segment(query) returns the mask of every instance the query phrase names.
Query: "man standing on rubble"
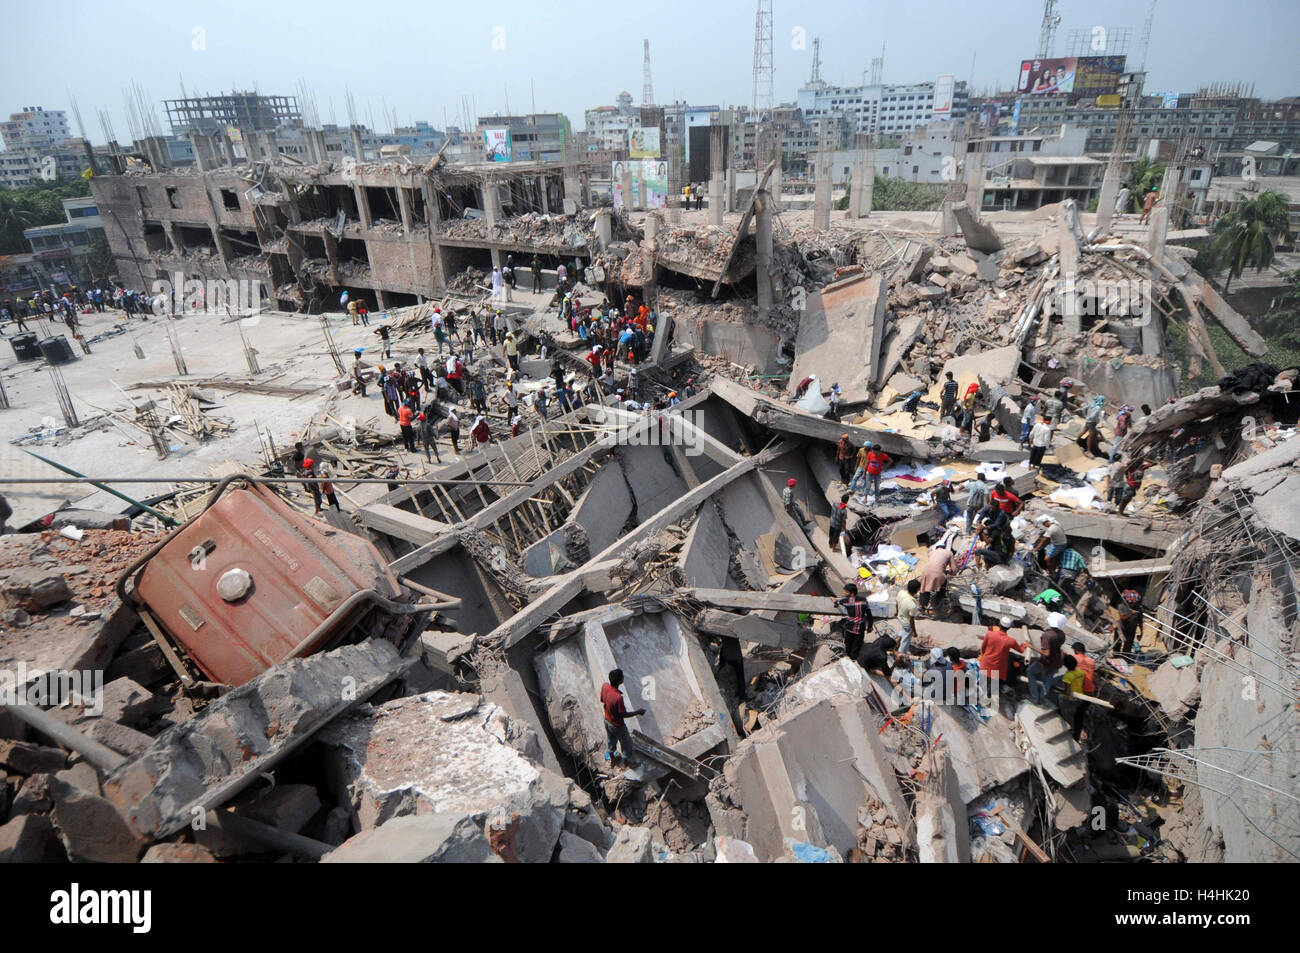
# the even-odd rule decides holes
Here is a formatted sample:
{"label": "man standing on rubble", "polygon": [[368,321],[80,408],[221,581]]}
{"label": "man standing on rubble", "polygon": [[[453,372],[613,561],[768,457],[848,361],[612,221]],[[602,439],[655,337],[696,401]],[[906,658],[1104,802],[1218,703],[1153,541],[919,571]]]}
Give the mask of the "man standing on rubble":
{"label": "man standing on rubble", "polygon": [[417,453],[413,424],[414,412],[408,403],[403,403],[398,409],[397,418],[404,446],[407,451],[413,453]]}
{"label": "man standing on rubble", "polygon": [[426,456],[426,463],[436,459],[438,463],[442,463],[436,442],[436,421],[430,416],[424,413],[419,413],[418,418],[419,437],[423,445]]}
{"label": "man standing on rubble", "polygon": [[945,375],[941,399],[940,421],[954,415],[959,386],[954,377],[952,371],[947,371]]}
{"label": "man standing on rubble", "polygon": [[357,349],[354,353],[354,360],[351,371],[354,383],[352,391],[362,397],[366,397],[366,385],[364,375],[364,369],[365,365],[362,361],[362,349]]}
{"label": "man standing on rubble", "polygon": [[1131,194],[1127,186],[1122,186],[1115,202],[1114,213],[1117,216],[1123,215],[1129,210]]}
{"label": "man standing on rubble", "polygon": [[989,495],[990,485],[984,480],[984,471],[977,471],[976,478],[966,484],[967,496],[965,515],[967,535],[970,535],[974,521],[989,503]]}
{"label": "man standing on rubble", "polygon": [[1114,437],[1108,457],[1108,463],[1113,464],[1121,446],[1132,424],[1133,408],[1125,403],[1120,409],[1117,415],[1114,430]]}
{"label": "man standing on rubble", "polygon": [[1030,447],[1030,455],[1029,464],[1032,469],[1041,467],[1044,456],[1051,445],[1054,431],[1048,417],[1042,417],[1039,423],[1035,424],[1029,435]]}
{"label": "man standing on rubble", "polygon": [[1146,224],[1149,220],[1152,211],[1159,198],[1158,191],[1158,187],[1153,187],[1143,201],[1143,210],[1139,220],[1139,224]]}
{"label": "man standing on rubble", "polygon": [[1008,633],[1013,621],[1010,617],[1005,616],[987,630],[980,647],[979,663],[980,671],[990,677],[996,676],[1002,685],[1008,685],[1011,665],[1010,655],[1013,649],[1022,652],[1028,648],[1027,643],[1021,643]]}
{"label": "man standing on rubble", "polygon": [[1141,595],[1137,590],[1127,589],[1113,600],[1115,627],[1113,645],[1114,651],[1123,656],[1131,655],[1134,643],[1140,639],[1144,624],[1144,616],[1141,604]]}
{"label": "man standing on rubble", "polygon": [[533,293],[541,293],[542,289],[541,273],[542,273],[541,261],[538,255],[534,254],[531,260],[530,266],[533,280],[533,285],[532,289]]}
{"label": "man standing on rubble", "polygon": [[843,433],[837,445],[836,452],[836,458],[842,483],[847,487],[852,477],[854,466],[854,461],[857,451],[848,433]]}
{"label": "man standing on rubble", "polygon": [[1021,416],[1021,431],[1019,441],[1019,447],[1024,448],[1028,441],[1036,416],[1039,400],[1039,396],[1035,395],[1029,398]]}
{"label": "man standing on rubble", "polygon": [[871,489],[871,498],[873,502],[879,496],[881,480],[884,468],[893,462],[892,458],[881,450],[877,450],[872,442],[868,441],[864,445],[858,456],[858,469],[855,473],[849,492],[853,492],[861,475],[864,485],[869,482]]}
{"label": "man standing on rubble", "polygon": [[840,501],[833,510],[830,518],[828,542],[832,551],[836,548],[846,523],[848,512],[847,506],[850,496],[846,493],[841,495]]}
{"label": "man standing on rubble", "polygon": [[1105,396],[1097,393],[1091,400],[1085,414],[1085,428],[1078,439],[1080,445],[1090,456],[1100,456],[1098,442],[1100,438],[1099,428],[1104,414]]}
{"label": "man standing on rubble", "polygon": [[844,639],[846,656],[861,665],[858,657],[862,649],[865,632],[873,630],[873,619],[867,601],[859,597],[857,584],[847,582],[843,588],[844,596],[836,601],[835,605],[845,610],[845,618],[837,621]]}
{"label": "man standing on rubble", "polygon": [[786,511],[802,528],[806,522],[802,509],[794,499],[794,489],[797,484],[796,478],[789,478],[781,496],[783,506]]}
{"label": "man standing on rubble", "polygon": [[600,689],[600,699],[604,713],[604,721],[607,743],[604,759],[614,765],[618,757],[618,749],[621,748],[623,760],[629,768],[635,768],[639,766],[634,750],[633,743],[625,721],[628,717],[637,717],[645,714],[645,708],[628,712],[621,690],[625,674],[617,668],[609,672],[608,680]]}
{"label": "man standing on rubble", "polygon": [[992,524],[994,528],[1004,524],[1009,525],[1012,519],[1021,512],[1025,503],[1014,493],[1014,485],[1011,477],[1005,477],[990,493],[991,504],[997,507]]}

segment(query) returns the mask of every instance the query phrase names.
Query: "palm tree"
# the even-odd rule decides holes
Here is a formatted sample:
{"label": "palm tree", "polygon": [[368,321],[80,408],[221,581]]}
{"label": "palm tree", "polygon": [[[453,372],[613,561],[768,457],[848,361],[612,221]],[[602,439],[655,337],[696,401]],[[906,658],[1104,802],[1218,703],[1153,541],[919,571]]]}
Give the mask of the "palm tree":
{"label": "palm tree", "polygon": [[1273,262],[1276,243],[1291,239],[1288,202],[1280,193],[1266,191],[1251,199],[1246,200],[1221,219],[1216,227],[1217,234],[1211,247],[1214,262],[1218,268],[1228,268],[1228,278],[1224,288],[1225,295],[1233,278],[1239,277],[1247,266],[1252,266],[1258,272]]}
{"label": "palm tree", "polygon": [[1124,181],[1123,186],[1128,188],[1130,193],[1130,202],[1137,202],[1139,205],[1146,194],[1161,184],[1165,171],[1164,164],[1154,162],[1143,156],[1134,163]]}

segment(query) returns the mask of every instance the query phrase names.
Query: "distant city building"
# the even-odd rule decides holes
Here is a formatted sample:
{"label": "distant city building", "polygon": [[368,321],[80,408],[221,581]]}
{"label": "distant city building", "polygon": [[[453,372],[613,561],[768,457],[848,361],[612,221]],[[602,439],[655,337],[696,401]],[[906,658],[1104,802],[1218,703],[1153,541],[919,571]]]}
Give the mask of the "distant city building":
{"label": "distant city building", "polygon": [[105,232],[96,200],[92,197],[62,199],[66,222],[24,229],[24,237],[32,251],[34,260],[47,278],[62,283],[83,281],[92,276],[88,263],[92,244],[96,238],[105,239]]}
{"label": "distant city building", "polygon": [[21,150],[27,148],[48,148],[71,138],[66,112],[61,110],[47,110],[38,106],[30,106],[19,112],[10,114],[9,119],[0,130],[6,150]]}
{"label": "distant city building", "polygon": [[513,116],[490,115],[477,117],[479,131],[508,128],[511,145],[511,161],[532,161],[555,162],[564,161],[566,148],[572,140],[572,133],[568,117],[558,113],[544,113]]}
{"label": "distant city building", "polygon": [[820,81],[807,83],[798,89],[796,104],[806,120],[842,114],[850,118],[853,134],[871,134],[881,138],[899,137],[936,120],[960,120],[965,118],[969,99],[966,81],[953,82],[951,75],[935,81],[906,85],[883,84],[842,87],[829,85]]}

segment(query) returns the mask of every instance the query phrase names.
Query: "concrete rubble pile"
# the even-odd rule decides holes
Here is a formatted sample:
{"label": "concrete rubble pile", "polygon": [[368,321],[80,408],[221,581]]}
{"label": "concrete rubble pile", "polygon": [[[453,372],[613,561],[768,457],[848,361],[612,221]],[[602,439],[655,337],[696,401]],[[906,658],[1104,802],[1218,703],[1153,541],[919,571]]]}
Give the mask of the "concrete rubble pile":
{"label": "concrete rubble pile", "polygon": [[[1300,854],[1295,805],[1299,444],[1291,369],[1267,365],[1242,318],[1197,279],[1175,244],[1156,250],[1083,233],[1076,208],[1001,235],[963,202],[942,210],[952,234],[934,234],[924,224],[777,228],[764,191],[753,231],[596,208],[572,215],[519,210],[558,207],[531,175],[399,163],[358,166],[351,182],[331,166],[260,163],[217,176],[254,186],[264,207],[307,215],[292,223],[257,214],[283,308],[331,309],[336,290],[381,290],[374,313],[392,340],[374,345],[374,327],[320,319],[330,349],[363,354],[356,381],[372,382],[379,365],[431,363],[432,399],[410,409],[428,417],[429,447],[398,450],[398,409],[351,390],[353,381],[327,354],[294,355],[242,382],[276,399],[318,401],[290,438],[259,444],[219,475],[263,487],[285,522],[231,527],[260,581],[265,558],[293,579],[272,632],[288,643],[272,654],[241,611],[265,606],[244,564],[203,576],[200,565],[232,548],[199,532],[210,483],[134,516],[55,513],[48,527],[0,537],[0,861],[285,862],[327,863],[1034,863],[1288,860]],[[1211,370],[1218,363],[1205,321],[1217,321],[1256,362],[1180,398],[1173,325]],[[629,364],[634,331],[606,371],[595,313],[575,322],[566,301],[605,312],[646,307],[645,352]],[[399,265],[432,295],[378,288],[378,271],[352,242],[396,244],[399,231],[429,245]],[[297,555],[301,540],[377,562],[374,576],[341,594],[326,569]],[[173,543],[183,543],[195,595],[170,602],[142,594]],[[54,702],[47,673],[101,672],[95,694]],[[272,482],[311,470],[310,458],[331,466],[327,498]],[[221,679],[203,652],[215,647],[239,659],[258,658],[248,677]],[[491,293],[491,268],[514,256],[518,283]],[[545,256],[544,275],[531,287],[531,255]],[[154,534],[159,511],[185,525]],[[582,283],[559,283],[576,256]],[[870,627],[857,632],[850,612],[867,610]],[[1254,679],[1259,694],[1243,702],[1240,685]]]}

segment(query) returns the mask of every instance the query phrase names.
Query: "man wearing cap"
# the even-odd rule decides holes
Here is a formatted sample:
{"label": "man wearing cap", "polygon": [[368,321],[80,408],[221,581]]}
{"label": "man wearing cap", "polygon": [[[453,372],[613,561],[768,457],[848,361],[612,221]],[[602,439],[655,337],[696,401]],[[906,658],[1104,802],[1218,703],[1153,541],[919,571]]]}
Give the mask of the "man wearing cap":
{"label": "man wearing cap", "polygon": [[797,480],[790,477],[785,488],[782,492],[782,503],[785,509],[795,520],[802,528],[806,521],[802,510],[798,503],[794,501],[794,489],[797,484]]}
{"label": "man wearing cap", "polygon": [[[307,484],[313,498],[315,515],[319,515],[322,507],[322,498],[320,484],[316,482],[311,482]],[[302,460],[299,470],[299,475],[306,478],[313,478],[317,476],[315,471],[316,463],[313,458],[307,457]]]}
{"label": "man wearing cap", "polygon": [[441,464],[441,460],[436,443],[436,422],[430,417],[424,413],[420,413],[417,418],[419,430],[419,436],[426,454],[426,461],[431,462],[434,458]]}
{"label": "man wearing cap", "polygon": [[873,630],[873,619],[867,601],[859,597],[857,584],[846,583],[843,590],[845,595],[836,601],[835,605],[844,609],[846,618],[838,620],[837,624],[840,628],[844,638],[846,656],[856,662],[862,649],[865,632]]}
{"label": "man wearing cap", "polygon": [[1054,571],[1067,545],[1067,538],[1064,530],[1058,521],[1048,514],[1042,514],[1034,520],[1041,530],[1041,534],[1032,551],[1036,554],[1042,554],[1044,565],[1050,571]]}
{"label": "man wearing cap", "polygon": [[829,416],[833,419],[838,421],[840,416],[840,409],[842,401],[842,393],[838,383],[833,383],[828,397],[829,411]]}

